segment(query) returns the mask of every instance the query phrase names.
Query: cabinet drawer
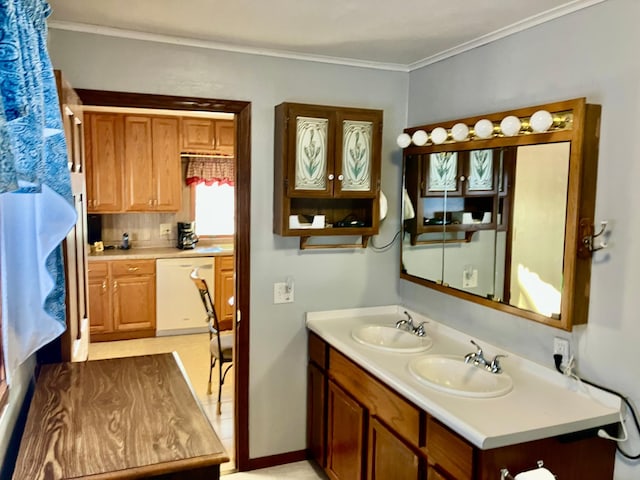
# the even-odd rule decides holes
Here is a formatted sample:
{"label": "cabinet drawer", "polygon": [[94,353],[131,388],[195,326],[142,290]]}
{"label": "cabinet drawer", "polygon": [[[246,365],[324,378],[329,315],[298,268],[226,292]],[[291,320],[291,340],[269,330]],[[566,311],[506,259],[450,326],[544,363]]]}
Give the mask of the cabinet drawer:
{"label": "cabinet drawer", "polygon": [[369,411],[370,415],[377,417],[407,442],[415,447],[419,447],[420,415],[420,410],[359,367],[346,357],[330,347],[329,358],[329,376],[355,397],[359,399]]}
{"label": "cabinet drawer", "polygon": [[138,260],[136,261],[114,261],[112,264],[112,275],[116,276],[127,275],[155,275],[155,260]]}
{"label": "cabinet drawer", "polygon": [[233,270],[235,267],[234,257],[235,256],[232,255],[228,256],[219,256],[215,258],[216,267],[220,269],[221,270]]}
{"label": "cabinet drawer", "polygon": [[91,279],[106,277],[108,273],[108,266],[107,262],[88,262],[88,277]]}
{"label": "cabinet drawer", "polygon": [[453,477],[459,480],[471,480],[473,469],[473,447],[456,434],[452,432],[439,422],[429,416],[427,419],[427,439],[426,446],[428,462],[430,465],[437,466],[439,470],[443,470]]}
{"label": "cabinet drawer", "polygon": [[308,352],[309,360],[314,363],[318,366],[324,371],[327,367],[326,343],[315,334],[309,331],[308,348]]}

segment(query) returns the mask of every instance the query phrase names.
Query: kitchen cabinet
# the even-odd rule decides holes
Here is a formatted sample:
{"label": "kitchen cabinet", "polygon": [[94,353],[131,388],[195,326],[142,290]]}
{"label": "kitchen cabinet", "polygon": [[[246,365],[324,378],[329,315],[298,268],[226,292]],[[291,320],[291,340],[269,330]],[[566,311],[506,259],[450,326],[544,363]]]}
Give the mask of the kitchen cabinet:
{"label": "kitchen cabinet", "polygon": [[235,316],[235,258],[232,256],[220,256],[215,259],[214,297],[215,306],[221,330],[231,330]]}
{"label": "kitchen cabinet", "polygon": [[104,341],[155,336],[156,316],[155,260],[116,260],[112,261],[92,261],[89,265],[89,302],[91,341]]}
{"label": "kitchen cabinet", "polygon": [[572,480],[587,478],[612,479],[616,444],[599,438],[595,429],[485,450],[476,447],[427,412],[414,405],[341,353],[330,346],[314,333],[309,333],[308,428],[308,443],[309,457],[316,461],[332,479],[348,480],[398,478],[406,479],[453,480],[495,480],[503,467],[515,472],[531,470],[541,458],[559,479]]}
{"label": "kitchen cabinet", "polygon": [[85,112],[85,123],[87,127],[85,131],[87,195],[88,199],[88,212],[93,213],[114,213],[123,211],[123,166],[124,156],[122,138],[123,140],[123,128],[122,115],[111,113]]}
{"label": "kitchen cabinet", "polygon": [[181,118],[181,125],[182,137],[181,148],[184,153],[195,153],[216,155],[234,155],[235,135],[235,126],[233,120],[227,120],[204,118]]}
{"label": "kitchen cabinet", "polygon": [[181,201],[181,180],[179,146],[179,122],[177,117],[164,117],[133,115],[125,115],[124,120],[124,145],[125,211],[176,211],[180,209]]}
{"label": "kitchen cabinet", "polygon": [[89,128],[85,132],[88,156],[87,169],[88,178],[89,212],[94,213],[147,212],[178,211],[181,206],[181,178],[179,148],[179,117],[132,115],[116,113],[87,112]]}
{"label": "kitchen cabinet", "polygon": [[[382,111],[365,109],[288,103],[282,103],[275,108],[274,195],[274,233],[284,236],[298,236],[302,238],[313,236],[362,235],[364,247],[369,236],[377,233],[379,225],[379,206],[382,118]],[[315,215],[324,216],[324,222],[314,224],[312,220]]]}

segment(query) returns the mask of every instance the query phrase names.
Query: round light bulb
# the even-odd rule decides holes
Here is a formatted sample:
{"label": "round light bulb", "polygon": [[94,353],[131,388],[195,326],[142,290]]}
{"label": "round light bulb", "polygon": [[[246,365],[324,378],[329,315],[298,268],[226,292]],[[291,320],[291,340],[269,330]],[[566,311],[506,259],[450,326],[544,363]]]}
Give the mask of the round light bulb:
{"label": "round light bulb", "polygon": [[475,123],[474,130],[475,134],[478,138],[485,139],[491,138],[493,134],[493,124],[490,120],[486,119],[482,119]]}
{"label": "round light bulb", "polygon": [[413,133],[412,137],[412,141],[414,145],[419,146],[424,146],[428,141],[428,135],[426,131],[422,130],[418,130]]}
{"label": "round light bulb", "polygon": [[410,135],[406,133],[400,133],[402,134],[398,135],[397,140],[396,139],[397,144],[400,148],[404,148],[408,147],[411,143],[411,139],[412,140]]}
{"label": "round light bulb", "polygon": [[463,123],[456,123],[451,129],[452,138],[456,141],[463,141],[468,139],[469,129],[467,125]]}
{"label": "round light bulb", "polygon": [[517,135],[520,131],[522,125],[520,119],[515,116],[507,116],[502,120],[500,124],[500,128],[502,132],[505,136],[513,136]]}
{"label": "round light bulb", "polygon": [[548,111],[544,110],[540,110],[531,115],[530,122],[531,128],[535,133],[539,133],[546,132],[550,128],[553,123],[553,117]]}
{"label": "round light bulb", "polygon": [[444,143],[447,139],[448,135],[447,130],[441,127],[437,127],[432,130],[431,135],[431,139],[434,144],[440,144]]}

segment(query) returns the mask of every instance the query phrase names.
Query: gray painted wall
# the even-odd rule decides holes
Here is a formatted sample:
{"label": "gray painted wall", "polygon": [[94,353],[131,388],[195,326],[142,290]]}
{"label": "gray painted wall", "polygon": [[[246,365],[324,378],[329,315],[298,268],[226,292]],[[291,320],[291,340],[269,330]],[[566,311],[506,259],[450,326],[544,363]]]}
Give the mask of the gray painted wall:
{"label": "gray painted wall", "polygon": [[[52,30],[50,34],[50,51],[54,67],[62,69],[74,87],[252,101],[251,309],[250,357],[250,454],[252,458],[305,449],[306,397],[306,335],[303,316],[306,311],[398,303],[398,247],[382,253],[367,250],[298,251],[298,238],[282,238],[272,233],[274,106],[284,101],[377,108],[384,110],[384,127],[382,165],[382,189],[388,196],[390,213],[374,243],[381,246],[391,239],[399,227],[399,202],[401,175],[401,155],[394,138],[406,125],[406,101],[408,93],[408,74],[215,51],[204,49]],[[295,304],[273,305],[273,283],[283,281],[291,275],[295,283]]]}
{"label": "gray painted wall", "polygon": [[[640,43],[640,3],[635,0],[611,0],[410,73],[408,125],[412,126],[583,96],[590,102],[602,104],[602,118],[597,192],[596,221],[608,220],[612,233],[608,249],[595,255],[592,273],[589,324],[577,328],[570,334],[481,307],[402,281],[400,294],[407,305],[464,331],[551,367],[553,336],[570,337],[572,349],[576,354],[578,372],[585,377],[622,392],[640,406],[640,364],[637,357],[640,328],[638,305],[640,255],[635,240],[640,237],[640,215],[634,207],[640,204],[640,191],[637,187],[640,171],[638,133],[640,129],[640,59],[635,49]],[[640,478],[640,462],[626,462],[618,455],[615,480]],[[637,434],[630,433],[633,439],[622,447],[635,454],[640,450]]]}

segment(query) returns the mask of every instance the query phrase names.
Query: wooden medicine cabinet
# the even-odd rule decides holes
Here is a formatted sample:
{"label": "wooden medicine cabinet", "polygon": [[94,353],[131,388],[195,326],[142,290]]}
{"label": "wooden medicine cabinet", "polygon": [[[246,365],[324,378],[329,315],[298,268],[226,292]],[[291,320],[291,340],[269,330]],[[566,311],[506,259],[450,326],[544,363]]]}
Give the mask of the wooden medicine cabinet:
{"label": "wooden medicine cabinet", "polygon": [[[416,142],[403,149],[404,183],[412,212],[404,212],[401,278],[495,309],[570,331],[573,325],[587,323],[588,311],[600,117],[601,107],[580,98],[565,101],[404,129]],[[445,131],[436,145],[426,134],[439,127]],[[507,121],[516,125],[505,135]]]}

